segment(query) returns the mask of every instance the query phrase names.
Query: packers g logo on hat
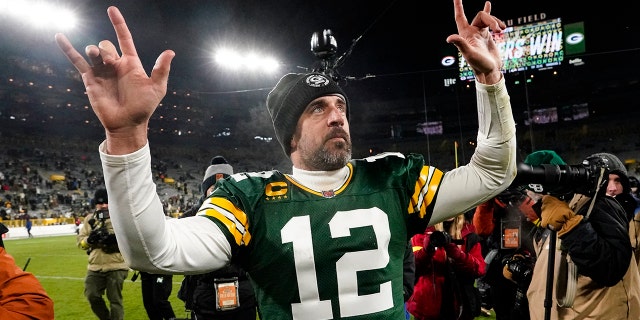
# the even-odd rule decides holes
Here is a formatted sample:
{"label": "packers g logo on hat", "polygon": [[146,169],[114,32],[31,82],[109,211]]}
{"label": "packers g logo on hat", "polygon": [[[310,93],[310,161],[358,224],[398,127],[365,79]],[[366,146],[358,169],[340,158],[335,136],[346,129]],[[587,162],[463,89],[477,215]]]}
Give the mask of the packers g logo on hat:
{"label": "packers g logo on hat", "polygon": [[309,86],[318,88],[323,87],[329,85],[330,81],[328,78],[323,75],[319,74],[313,74],[308,76],[305,80],[305,81]]}
{"label": "packers g logo on hat", "polygon": [[299,119],[308,104],[315,99],[327,95],[341,95],[348,104],[346,95],[337,83],[329,76],[322,73],[314,72],[305,74],[289,73],[282,77],[270,92],[267,97],[267,108],[272,120],[276,137],[286,155],[290,157],[291,151],[291,141]]}

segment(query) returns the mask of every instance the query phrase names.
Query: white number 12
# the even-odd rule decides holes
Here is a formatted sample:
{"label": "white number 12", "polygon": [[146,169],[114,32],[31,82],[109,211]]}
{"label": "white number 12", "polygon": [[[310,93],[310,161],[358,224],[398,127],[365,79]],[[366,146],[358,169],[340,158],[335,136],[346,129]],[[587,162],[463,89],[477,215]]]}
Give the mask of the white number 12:
{"label": "white number 12", "polygon": [[[385,268],[389,261],[388,245],[390,240],[390,230],[387,215],[377,208],[337,212],[329,223],[332,238],[346,237],[350,236],[350,229],[366,226],[371,226],[375,233],[377,244],[377,249],[346,253],[336,262],[336,268],[340,310],[341,316],[346,317],[368,314],[388,309],[393,306],[392,290],[390,281],[381,284],[379,292],[366,295],[358,295],[357,271]],[[331,306],[331,300],[320,300],[317,281],[310,222],[310,216],[299,216],[291,219],[281,230],[282,243],[293,243],[293,249],[296,274],[301,302],[292,304],[293,319],[318,320],[334,318]]]}

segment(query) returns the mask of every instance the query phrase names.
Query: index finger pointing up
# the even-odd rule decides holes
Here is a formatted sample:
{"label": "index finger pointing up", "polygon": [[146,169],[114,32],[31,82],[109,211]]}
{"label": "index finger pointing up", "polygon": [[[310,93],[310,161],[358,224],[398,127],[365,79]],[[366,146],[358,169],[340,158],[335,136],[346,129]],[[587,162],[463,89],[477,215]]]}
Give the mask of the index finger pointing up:
{"label": "index finger pointing up", "polygon": [[460,30],[468,26],[468,21],[465,15],[464,8],[462,2],[462,0],[454,0],[454,14],[456,25],[459,31]]}
{"label": "index finger pointing up", "polygon": [[107,10],[108,15],[116,33],[120,49],[123,55],[137,55],[135,47],[132,36],[127,26],[124,18],[118,8],[114,6],[110,6]]}

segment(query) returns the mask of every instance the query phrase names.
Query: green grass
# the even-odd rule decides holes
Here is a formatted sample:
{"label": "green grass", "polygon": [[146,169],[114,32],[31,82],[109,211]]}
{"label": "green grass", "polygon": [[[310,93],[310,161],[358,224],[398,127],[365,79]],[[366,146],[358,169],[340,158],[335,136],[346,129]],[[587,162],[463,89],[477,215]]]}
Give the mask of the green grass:
{"label": "green grass", "polygon": [[[58,236],[5,240],[6,251],[14,257],[19,267],[24,268],[27,260],[31,258],[26,270],[36,276],[54,302],[54,311],[56,319],[95,319],[88,303],[83,294],[87,263],[87,256],[85,252],[77,247],[75,234],[70,236]],[[148,319],[142,301],[140,279],[132,283],[131,278],[134,271],[130,271],[129,276],[125,282],[123,290],[125,315],[125,319]],[[183,276],[177,274],[173,279],[173,289],[170,300],[177,317],[182,318],[187,318],[187,314],[184,309],[184,303],[177,296]],[[475,319],[496,319],[492,311],[492,317],[479,317]]]}
{"label": "green grass", "polygon": [[[96,319],[83,293],[87,264],[87,256],[84,250],[78,248],[75,241],[76,236],[65,236],[38,237],[27,239],[4,240],[7,251],[15,258],[17,265],[24,269],[27,259],[31,258],[26,270],[36,276],[54,302],[55,319]],[[125,282],[123,290],[125,315],[125,319],[148,319],[142,302],[140,278],[134,282],[130,281],[134,271],[130,271],[129,276]],[[184,302],[178,299],[177,295],[183,276],[178,275],[173,277],[173,289],[170,300],[177,317],[186,318],[187,314],[184,310]]]}

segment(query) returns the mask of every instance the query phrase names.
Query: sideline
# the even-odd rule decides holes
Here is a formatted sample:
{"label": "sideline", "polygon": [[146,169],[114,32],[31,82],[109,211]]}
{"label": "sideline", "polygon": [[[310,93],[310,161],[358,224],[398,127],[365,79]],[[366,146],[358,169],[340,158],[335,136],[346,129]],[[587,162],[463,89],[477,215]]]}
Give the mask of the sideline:
{"label": "sideline", "polygon": [[[62,225],[36,226],[32,226],[31,233],[34,237],[50,236],[67,235],[72,235],[76,234],[76,228],[75,224],[66,224]],[[6,240],[21,239],[28,238],[28,233],[25,227],[10,227],[8,232],[2,235],[2,238],[5,242]]]}

